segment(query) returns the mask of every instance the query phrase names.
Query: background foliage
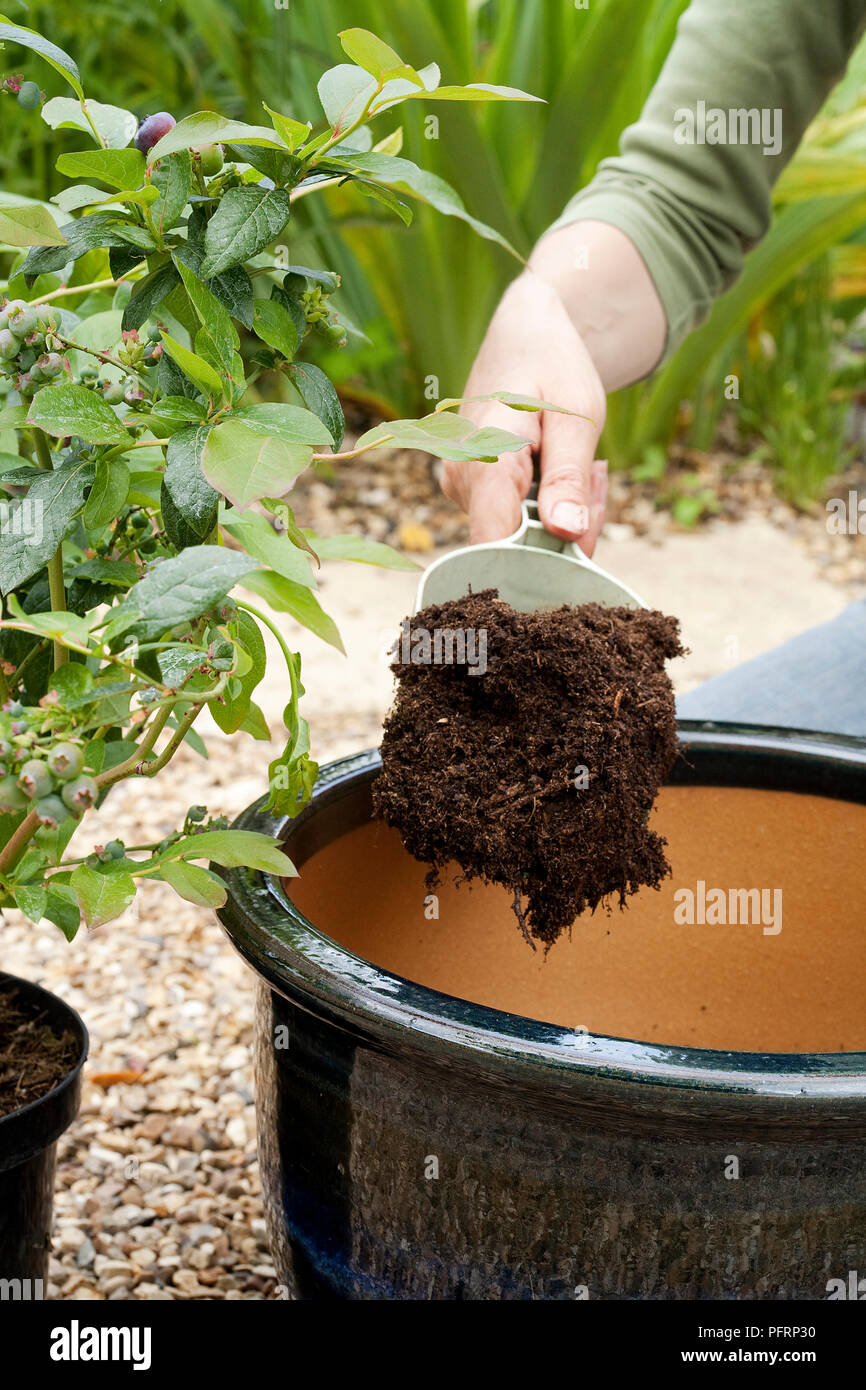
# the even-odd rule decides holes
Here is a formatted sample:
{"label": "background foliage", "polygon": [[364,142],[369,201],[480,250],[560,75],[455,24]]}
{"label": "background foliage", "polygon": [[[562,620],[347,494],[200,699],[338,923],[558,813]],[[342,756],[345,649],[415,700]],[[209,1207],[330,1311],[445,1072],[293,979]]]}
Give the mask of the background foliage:
{"label": "background foliage", "polygon": [[[566,0],[298,0],[279,10],[271,0],[91,0],[85,10],[40,0],[7,0],[9,17],[50,31],[57,42],[76,52],[98,98],[146,111],[214,107],[241,119],[260,120],[260,100],[312,110],[316,77],[335,57],[334,33],[350,24],[373,29],[402,52],[437,61],[457,82],[486,81],[523,87],[545,98],[548,105],[440,108],[438,139],[425,138],[425,110],[408,113],[404,153],[453,182],[474,214],[499,229],[523,254],[605,156],[615,152],[621,129],[636,117],[669,49],[685,0],[597,0],[585,11]],[[805,408],[795,374],[782,377],[779,359],[754,354],[756,324],[769,334],[780,319],[772,307],[779,298],[810,359],[832,357],[835,315],[849,321],[863,308],[866,177],[864,161],[866,48],[860,48],[844,81],[779,185],[777,222],[733,291],[721,301],[706,324],[656,377],[612,398],[604,449],[615,466],[636,466],[681,430],[688,442],[707,444],[725,402],[719,385],[726,371],[745,367],[755,390],[741,423],[781,466],[783,490],[803,501],[814,494],[844,452],[845,410],[824,413],[821,457],[806,464],[802,456]],[[434,376],[443,395],[458,395],[493,307],[514,269],[513,260],[463,226],[422,210],[407,230],[354,193],[334,192],[328,208],[310,199],[297,221],[292,251],[297,260],[342,266],[343,303],[373,340],[321,363],[384,413],[407,414],[423,408],[424,382]],[[0,167],[3,185],[43,198],[52,188],[54,158],[67,138],[6,105]],[[815,296],[791,290],[807,267],[823,258],[825,282],[838,296],[833,314],[814,314]],[[829,382],[837,397],[851,388],[847,377]],[[797,352],[780,358],[796,366]]]}

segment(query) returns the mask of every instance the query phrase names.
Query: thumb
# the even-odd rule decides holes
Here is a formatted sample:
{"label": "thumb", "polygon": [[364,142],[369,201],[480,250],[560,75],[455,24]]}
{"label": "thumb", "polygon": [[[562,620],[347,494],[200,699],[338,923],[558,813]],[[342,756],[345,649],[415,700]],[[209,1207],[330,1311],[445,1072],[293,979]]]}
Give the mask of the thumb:
{"label": "thumb", "polygon": [[600,431],[593,422],[579,417],[546,412],[543,418],[540,465],[541,474],[538,499],[540,519],[547,530],[568,540],[578,540],[589,531],[592,523],[592,468]]}

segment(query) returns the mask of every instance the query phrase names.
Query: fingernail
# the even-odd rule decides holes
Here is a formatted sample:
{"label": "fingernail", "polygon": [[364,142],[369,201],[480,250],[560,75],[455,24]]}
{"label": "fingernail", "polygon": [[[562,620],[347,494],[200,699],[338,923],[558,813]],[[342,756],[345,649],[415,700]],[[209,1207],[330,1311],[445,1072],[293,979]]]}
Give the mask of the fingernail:
{"label": "fingernail", "polygon": [[586,506],[563,501],[555,504],[551,514],[551,522],[557,529],[575,534],[583,534],[589,527],[589,512]]}

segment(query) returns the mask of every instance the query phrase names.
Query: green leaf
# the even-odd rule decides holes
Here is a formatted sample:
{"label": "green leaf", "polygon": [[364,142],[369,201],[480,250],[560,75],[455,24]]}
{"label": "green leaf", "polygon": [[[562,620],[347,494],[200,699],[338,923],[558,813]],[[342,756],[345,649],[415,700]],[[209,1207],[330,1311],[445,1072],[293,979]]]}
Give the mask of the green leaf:
{"label": "green leaf", "polygon": [[206,653],[187,644],[165,648],[156,655],[163,681],[172,688],[178,688],[195,669],[206,661]]}
{"label": "green leaf", "polygon": [[[26,499],[21,499],[5,524],[0,551],[0,592],[7,594],[37,574],[56,551],[72,518],[80,511],[88,488],[93,478],[94,466],[90,461],[72,460],[50,472],[46,471],[31,484]],[[15,518],[22,507],[21,522],[16,525]],[[31,615],[29,621],[33,622],[35,615]]]}
{"label": "green leaf", "polygon": [[344,51],[353,63],[364,69],[379,80],[384,74],[405,65],[396,51],[371,32],[362,28],[350,28],[339,32],[338,36]]}
{"label": "green leaf", "polygon": [[406,571],[416,570],[420,567],[407,557],[386,544],[369,540],[363,537],[351,535],[320,537],[311,531],[305,531],[306,535],[313,545],[316,553],[321,560],[341,560],[369,564],[388,569]]}
{"label": "green leaf", "polygon": [[75,261],[93,249],[122,247],[128,245],[121,233],[123,229],[116,213],[90,215],[63,225],[59,231],[66,239],[66,245],[61,247],[37,247],[30,252],[18,271],[30,285],[39,275],[61,270],[70,262]]}
{"label": "green leaf", "polygon": [[163,330],[161,337],[166,351],[188,379],[206,396],[220,399],[224,397],[224,384],[218,373],[205,359],[188,349]]}
{"label": "green leaf", "polygon": [[[88,100],[84,103],[93,123],[108,148],[125,148],[135,136],[138,123],[134,114],[122,108]],[[91,135],[91,127],[84,113],[80,102],[66,97],[53,97],[42,106],[42,119],[53,129],[75,128]]]}
{"label": "green leaf", "polygon": [[64,641],[71,646],[89,650],[90,628],[96,620],[96,615],[81,617],[67,611],[45,611],[25,613],[13,592],[7,595],[8,608],[16,621],[29,631],[58,640]]}
{"label": "green leaf", "polygon": [[123,311],[122,324],[123,332],[140,328],[179,283],[178,271],[171,262],[154,270],[142,280],[135,283],[132,290],[132,294]]}
{"label": "green leaf", "polygon": [[189,116],[178,122],[151,150],[149,158],[152,163],[182,149],[198,149],[213,143],[241,143],[264,146],[284,152],[285,148],[273,130],[263,126],[256,126],[228,119],[211,111],[202,111]]}
{"label": "green leaf", "polygon": [[17,906],[32,921],[37,924],[42,920],[45,915],[47,906],[47,894],[45,888],[39,885],[17,885],[14,891],[14,895]]}
{"label": "green leaf", "polygon": [[455,217],[467,223],[479,235],[500,245],[519,260],[523,258],[499,232],[470,215],[457,192],[446,182],[438,176],[405,159],[377,152],[357,153],[348,151],[341,155],[332,155],[322,167],[330,170],[332,165],[337,173],[343,167],[434,207],[444,215]]}
{"label": "green leaf", "polygon": [[63,153],[57,160],[56,167],[59,173],[72,178],[97,179],[117,189],[136,188],[143,180],[146,166],[144,156],[136,149],[95,149]]}
{"label": "green leaf", "polygon": [[270,731],[262,710],[255,702],[251,700],[249,710],[246,717],[240,727],[240,731],[248,734],[258,741],[270,741]]}
{"label": "green leaf", "polygon": [[[206,410],[202,403],[189,397],[168,395],[157,401],[152,412],[145,418],[155,433],[170,435],[186,428],[191,424],[203,423],[206,418]],[[126,417],[141,420],[145,417]]]}
{"label": "green leaf", "polygon": [[253,328],[258,337],[286,358],[292,360],[298,345],[298,332],[290,314],[277,300],[255,300],[253,320]]}
{"label": "green leaf", "polygon": [[232,635],[251,659],[249,670],[233,682],[236,687],[223,705],[215,701],[209,704],[210,713],[221,730],[227,734],[239,731],[250,713],[252,694],[265,675],[267,658],[264,640],[258,625],[252,615],[241,609]]}
{"label": "green leaf", "polygon": [[222,906],[226,902],[227,893],[223,882],[210,870],[179,860],[164,863],[160,871],[161,877],[184,899],[200,906],[215,908]]}
{"label": "green leaf", "polygon": [[318,567],[320,563],[318,555],[310,543],[309,539],[298,525],[291,507],[284,500],[273,498],[262,498],[262,505],[277,518],[282,525],[285,535],[293,546],[309,555]]}
{"label": "green leaf", "polygon": [[292,863],[273,838],[258,832],[227,829],[206,831],[176,841],[161,857],[163,863],[169,860],[207,858],[225,867],[248,867],[256,870],[287,876],[294,876],[296,871]]}
{"label": "green leaf", "polygon": [[156,563],[149,571],[129,592],[127,601],[130,608],[138,610],[142,616],[136,627],[137,634],[147,641],[152,636],[157,636],[180,623],[204,614],[225,598],[229,591],[257,565],[248,557],[218,546],[200,546],[187,548],[178,556]]}
{"label": "green leaf", "polygon": [[274,610],[288,613],[299,623],[345,655],[345,649],[335,622],[323,609],[310,589],[279,574],[264,570],[256,570],[244,578],[243,587],[263,597]]}
{"label": "green leaf", "polygon": [[472,422],[464,418],[446,413],[436,413],[418,420],[402,420],[384,423],[365,433],[357,442],[356,447],[364,448],[379,442],[393,448],[407,448],[423,450],[443,459],[462,461],[493,461],[503,453],[518,452],[527,446],[528,440],[503,430],[487,427],[478,430]]}
{"label": "green leaf", "polygon": [[69,883],[77,899],[87,926],[93,928],[100,926],[121,915],[133,900],[136,892],[135,881],[129,873],[121,870],[107,873],[100,873],[86,865],[80,865],[73,870]]}
{"label": "green leaf", "polygon": [[378,86],[377,80],[361,67],[349,64],[340,64],[326,71],[319,81],[317,90],[325,115],[335,131],[344,130],[358,119]]}
{"label": "green leaf", "polygon": [[332,439],[334,448],[339,449],[345,435],[345,419],[336,390],[324,371],[313,363],[300,362],[293,364],[289,370],[290,379],[307,407],[324,423]]}
{"label": "green leaf", "polygon": [[78,436],[90,443],[131,444],[133,441],[112,408],[101,396],[76,383],[67,382],[45,388],[34,396],[28,414],[28,424],[56,437]]}
{"label": "green leaf", "polygon": [[246,552],[295,584],[307,588],[313,588],[315,584],[309,563],[304,554],[287,536],[278,534],[266,518],[256,511],[248,510],[241,514],[226,509],[221,516],[221,524],[228,535],[244,548]]}
{"label": "green leaf", "polygon": [[263,103],[265,109],[271,117],[274,128],[289,151],[293,151],[305,143],[311,131],[310,123],[305,124],[291,118],[282,115]]}
{"label": "green leaf", "polygon": [[95,478],[83,512],[83,523],[87,530],[100,530],[119,516],[128,496],[130,484],[129,466],[121,459],[117,458],[108,462],[104,459],[98,460]]}
{"label": "green leaf", "polygon": [[204,350],[211,354],[208,359],[214,366],[218,365],[230,379],[239,349],[239,338],[229,313],[192,269],[181,261],[177,261],[177,266],[194,311],[202,327],[196,338],[196,347],[200,354]]}
{"label": "green leaf", "polygon": [[129,202],[142,206],[149,206],[157,200],[158,196],[157,190],[149,186],[135,190],[126,190],[110,193],[87,184],[77,184],[61,190],[50,199],[64,212],[69,213],[88,207]]}
{"label": "green leaf", "polygon": [[80,926],[80,910],[75,892],[69,884],[50,882],[46,890],[46,904],[44,916],[60,928],[67,940],[72,942]]}
{"label": "green leaf", "polygon": [[139,578],[138,566],[130,561],[102,559],[91,559],[76,565],[69,571],[73,578],[84,578],[100,584],[107,584],[126,590]]}
{"label": "green leaf", "polygon": [[385,86],[381,97],[372,105],[371,114],[377,114],[405,100],[416,98],[437,101],[483,102],[498,101],[542,102],[545,99],[516,88],[479,83],[475,83],[464,86],[440,86],[433,90],[415,89],[408,83],[406,89],[392,90],[390,83]]}
{"label": "green leaf", "polygon": [[224,195],[216,211],[208,223],[205,238],[206,257],[201,273],[206,280],[250,259],[274,241],[289,221],[291,210],[290,194],[286,189],[276,188],[266,192],[253,188],[231,188]]}
{"label": "green leaf", "polygon": [[504,403],[514,409],[529,412],[538,412],[542,411],[567,414],[589,419],[570,409],[556,405],[543,399],[506,391],[500,391],[478,396],[459,398],[448,398],[440,400],[435,409],[436,414],[458,407],[465,404],[493,401]]}
{"label": "green leaf", "polygon": [[313,451],[309,445],[289,444],[277,436],[263,434],[234,419],[228,419],[213,429],[209,435],[202,454],[202,469],[210,484],[242,510],[264,495],[281,495],[288,491],[297,476],[309,465]]}
{"label": "green leaf", "polygon": [[331,446],[334,442],[331,433],[319,417],[310,411],[297,406],[275,402],[263,402],[236,409],[227,419],[243,423],[248,429],[261,434],[272,435],[288,443],[300,443],[315,446]]}
{"label": "green leaf", "polygon": [[6,22],[0,22],[0,44],[7,42],[19,44],[37,53],[54,67],[71,85],[79,98],[84,99],[79,70],[73,59],[63,50],[46,39],[36,31]]}
{"label": "green leaf", "polygon": [[200,542],[208,538],[217,522],[219,495],[209,484],[202,472],[202,453],[209,431],[207,425],[183,429],[171,436],[166,451],[166,462],[164,476],[164,487],[183,522]]}
{"label": "green leaf", "polygon": [[414,210],[402,199],[397,196],[391,189],[360,179],[355,179],[354,186],[357,191],[364,196],[379,202],[395,213],[406,226],[410,226],[414,218]]}
{"label": "green leaf", "polygon": [[56,223],[48,210],[39,203],[21,206],[9,206],[0,208],[0,242],[14,247],[67,246],[67,240],[59,231]]}
{"label": "green leaf", "polygon": [[164,233],[175,225],[183,212],[193,188],[193,169],[192,158],[188,150],[184,149],[158,162],[151,172],[151,183],[158,190],[159,198],[153,209],[152,220],[159,232]]}
{"label": "green leaf", "polygon": [[82,705],[94,689],[94,678],[87,666],[77,662],[67,662],[49,677],[48,690],[56,693],[60,705],[65,709]]}

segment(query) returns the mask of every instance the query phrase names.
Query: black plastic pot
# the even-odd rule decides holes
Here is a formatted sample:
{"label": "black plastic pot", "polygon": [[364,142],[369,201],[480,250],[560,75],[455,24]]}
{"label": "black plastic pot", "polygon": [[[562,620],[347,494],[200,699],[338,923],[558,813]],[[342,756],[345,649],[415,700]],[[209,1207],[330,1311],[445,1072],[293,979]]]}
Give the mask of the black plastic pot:
{"label": "black plastic pot", "polygon": [[0,971],[0,995],[15,990],[17,1003],[45,1023],[55,1034],[72,1033],[78,1041],[78,1055],[74,1066],[53,1090],[37,1100],[0,1119],[0,1279],[4,1298],[43,1298],[50,1240],[57,1141],[75,1118],[80,1104],[81,1072],[88,1050],[88,1035],[80,1016],[57,996],[30,982]]}
{"label": "black plastic pot", "polygon": [[[765,1054],[664,1046],[595,1035],[576,1041],[572,1031],[453,998],[382,971],[327,938],[292,905],[278,881],[240,870],[226,873],[230,899],[219,915],[231,939],[260,977],[257,1027],[259,1147],[271,1238],[280,1279],[300,1299],[539,1299],[826,1298],[829,1279],[866,1271],[866,1053]],[[866,743],[767,729],[685,723],[674,782],[792,790],[866,803]],[[368,819],[378,756],[368,752],[324,768],[312,804],[283,830],[287,850],[300,868],[311,854]],[[258,802],[238,820],[245,829],[274,829]],[[724,1181],[726,1155],[739,1155],[747,1181]],[[441,1180],[424,1181],[424,1164],[435,1155]],[[845,899],[844,911],[863,913],[862,896]]]}

